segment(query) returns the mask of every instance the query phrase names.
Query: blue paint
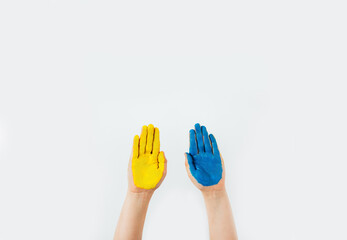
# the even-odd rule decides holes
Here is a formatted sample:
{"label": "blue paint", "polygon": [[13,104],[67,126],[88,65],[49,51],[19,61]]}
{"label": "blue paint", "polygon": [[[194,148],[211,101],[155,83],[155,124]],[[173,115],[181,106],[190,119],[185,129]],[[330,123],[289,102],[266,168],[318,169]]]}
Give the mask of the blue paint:
{"label": "blue paint", "polygon": [[190,144],[189,153],[186,153],[190,171],[192,175],[197,181],[199,183],[204,186],[210,186],[218,184],[218,183],[222,177],[222,171],[223,171],[221,159],[216,140],[212,134],[209,135],[205,126],[201,126],[197,123],[195,126],[195,130],[191,129],[189,133],[190,137]]}

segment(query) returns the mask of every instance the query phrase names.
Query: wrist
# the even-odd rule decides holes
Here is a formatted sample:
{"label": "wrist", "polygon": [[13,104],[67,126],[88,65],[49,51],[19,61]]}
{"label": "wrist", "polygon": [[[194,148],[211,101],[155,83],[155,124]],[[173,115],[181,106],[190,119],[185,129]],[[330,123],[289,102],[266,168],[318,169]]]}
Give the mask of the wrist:
{"label": "wrist", "polygon": [[154,191],[135,192],[128,190],[127,195],[128,197],[133,199],[136,200],[143,201],[147,201],[149,202],[154,192]]}
{"label": "wrist", "polygon": [[217,199],[222,198],[228,195],[227,194],[227,193],[225,189],[220,189],[222,190],[205,191],[202,191],[202,194],[205,200],[213,199]]}

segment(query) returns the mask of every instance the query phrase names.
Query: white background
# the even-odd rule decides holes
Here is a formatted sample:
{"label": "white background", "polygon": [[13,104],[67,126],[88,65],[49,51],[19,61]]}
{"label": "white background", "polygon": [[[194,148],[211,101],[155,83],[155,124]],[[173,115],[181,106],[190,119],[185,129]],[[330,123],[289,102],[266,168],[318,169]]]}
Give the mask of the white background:
{"label": "white background", "polygon": [[347,173],[347,116],[346,112],[347,48],[347,9],[345,1],[330,0],[322,1],[297,0],[289,1],[195,1],[189,0],[165,1],[90,1],[85,0],[47,1],[19,1],[1,0],[0,5],[0,239],[61,240],[104,240],[112,238],[127,188],[127,167],[133,136],[140,133],[141,125],[152,123],[161,130],[161,146],[168,159],[168,175],[152,199],[145,224],[144,239],[208,239],[208,226],[202,196],[186,176],[183,153],[188,150],[188,131],[197,121],[205,125],[216,137],[226,165],[227,186],[240,240],[347,240],[347,197],[346,193]]}

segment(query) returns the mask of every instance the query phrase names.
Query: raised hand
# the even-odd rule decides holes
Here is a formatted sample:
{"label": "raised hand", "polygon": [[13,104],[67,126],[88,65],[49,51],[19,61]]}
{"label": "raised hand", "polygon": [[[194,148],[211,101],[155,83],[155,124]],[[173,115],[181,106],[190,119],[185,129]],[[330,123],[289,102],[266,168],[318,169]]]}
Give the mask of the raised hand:
{"label": "raised hand", "polygon": [[220,155],[216,140],[212,134],[209,135],[205,126],[200,127],[200,124],[195,124],[195,130],[191,129],[189,133],[190,143],[189,153],[186,153],[186,169],[189,177],[196,187],[203,191],[220,190],[224,189],[224,181],[223,160]]}
{"label": "raised hand", "polygon": [[186,153],[186,160],[185,164],[188,175],[196,187],[201,190],[206,207],[208,217],[210,236],[210,240],[237,240],[236,229],[229,200],[225,186],[225,178],[224,163],[219,151],[216,140],[212,134],[208,135],[206,127],[195,124],[195,130],[191,129],[189,133],[190,143],[189,153]]}
{"label": "raised hand", "polygon": [[141,136],[136,135],[134,138],[132,156],[129,166],[129,190],[133,192],[143,192],[149,190],[154,190],[159,187],[166,175],[166,160],[164,154],[164,152],[160,152],[159,130],[151,124],[147,126],[143,126]]}
{"label": "raised hand", "polygon": [[128,175],[128,190],[118,222],[114,237],[114,240],[142,239],[142,233],[148,207],[151,198],[156,188],[158,188],[166,175],[166,160],[163,152],[160,152],[159,130],[151,124],[147,126],[143,126],[141,136],[136,135],[134,138],[132,155],[129,162]]}

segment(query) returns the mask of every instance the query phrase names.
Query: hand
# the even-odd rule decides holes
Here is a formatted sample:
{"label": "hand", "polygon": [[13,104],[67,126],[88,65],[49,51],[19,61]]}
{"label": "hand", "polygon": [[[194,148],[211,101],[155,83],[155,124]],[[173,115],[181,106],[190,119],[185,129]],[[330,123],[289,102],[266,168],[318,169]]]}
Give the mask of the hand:
{"label": "hand", "polygon": [[129,164],[128,174],[129,190],[131,192],[139,193],[146,192],[151,193],[160,186],[166,175],[167,163],[164,152],[160,152],[159,130],[151,124],[147,126],[143,126],[141,136],[141,138],[137,134],[134,138],[132,155]]}
{"label": "hand", "polygon": [[209,136],[205,126],[200,127],[200,124],[195,124],[195,132],[192,128],[189,133],[190,137],[190,144],[189,153],[185,153],[186,159],[185,164],[188,175],[191,180],[195,186],[203,192],[225,190],[225,178],[224,163],[219,151],[216,140],[211,133]]}

